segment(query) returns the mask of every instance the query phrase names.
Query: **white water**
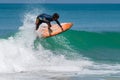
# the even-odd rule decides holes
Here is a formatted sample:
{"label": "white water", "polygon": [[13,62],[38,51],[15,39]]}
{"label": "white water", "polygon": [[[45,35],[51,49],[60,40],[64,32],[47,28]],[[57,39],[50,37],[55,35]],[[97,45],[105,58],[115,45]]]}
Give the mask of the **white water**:
{"label": "white water", "polygon": [[[10,73],[23,72],[27,72],[31,71],[32,72],[43,71],[60,72],[76,72],[79,74],[105,74],[116,73],[120,72],[120,65],[118,64],[111,65],[103,64],[96,63],[82,57],[80,59],[74,60],[67,60],[64,55],[54,55],[54,53],[50,50],[45,49],[40,43],[37,51],[36,49],[35,51],[34,46],[34,41],[36,38],[36,32],[34,31],[35,25],[35,18],[36,18],[35,14],[27,13],[24,17],[23,24],[24,25],[20,26],[19,31],[14,37],[12,36],[7,39],[0,39],[0,73]],[[71,49],[69,45],[68,46],[69,41],[68,39],[67,41],[66,38],[62,36],[61,38],[57,37],[57,38],[62,40],[62,43],[59,44],[63,44],[66,47]],[[57,52],[61,54],[61,52],[59,51]],[[66,53],[70,53],[68,50]],[[57,40],[54,37],[55,41]],[[75,54],[77,53],[72,53]],[[60,42],[59,40],[58,42]]]}

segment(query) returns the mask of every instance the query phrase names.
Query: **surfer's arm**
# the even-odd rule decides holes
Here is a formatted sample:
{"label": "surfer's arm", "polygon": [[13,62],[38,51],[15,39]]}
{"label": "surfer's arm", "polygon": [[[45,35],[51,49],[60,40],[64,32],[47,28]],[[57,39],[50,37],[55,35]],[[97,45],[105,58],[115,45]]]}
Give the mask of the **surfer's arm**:
{"label": "surfer's arm", "polygon": [[62,27],[59,21],[57,19],[56,22],[62,29]]}
{"label": "surfer's arm", "polygon": [[63,29],[59,21],[57,19],[56,22],[61,28],[63,31]]}

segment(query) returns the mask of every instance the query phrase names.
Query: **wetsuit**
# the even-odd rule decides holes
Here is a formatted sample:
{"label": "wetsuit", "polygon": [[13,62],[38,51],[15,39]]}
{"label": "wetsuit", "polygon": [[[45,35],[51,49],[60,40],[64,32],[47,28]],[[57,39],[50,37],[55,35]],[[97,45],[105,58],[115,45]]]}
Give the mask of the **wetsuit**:
{"label": "wetsuit", "polygon": [[50,29],[51,25],[50,22],[52,21],[56,21],[57,24],[61,27],[62,27],[59,22],[58,20],[53,20],[53,17],[50,15],[45,14],[41,14],[37,16],[37,19],[38,21],[36,25],[36,31],[38,29],[40,24],[45,23],[47,24],[49,29]]}

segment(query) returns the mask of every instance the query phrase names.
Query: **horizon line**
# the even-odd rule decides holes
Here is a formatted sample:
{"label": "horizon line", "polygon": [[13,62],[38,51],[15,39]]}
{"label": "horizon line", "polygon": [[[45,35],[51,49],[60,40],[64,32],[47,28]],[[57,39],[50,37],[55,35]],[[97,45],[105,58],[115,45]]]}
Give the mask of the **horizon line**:
{"label": "horizon line", "polygon": [[53,2],[49,3],[42,3],[44,2],[39,3],[33,2],[35,3],[27,2],[20,2],[22,3],[17,2],[13,3],[15,2],[10,2],[6,3],[6,2],[1,3],[0,1],[0,4],[120,4],[120,3],[111,3],[111,2],[109,3],[101,2],[102,3],[98,2],[90,3],[92,2],[88,3],[90,2],[86,3],[82,2],[84,3],[80,2],[82,3],[51,3]]}

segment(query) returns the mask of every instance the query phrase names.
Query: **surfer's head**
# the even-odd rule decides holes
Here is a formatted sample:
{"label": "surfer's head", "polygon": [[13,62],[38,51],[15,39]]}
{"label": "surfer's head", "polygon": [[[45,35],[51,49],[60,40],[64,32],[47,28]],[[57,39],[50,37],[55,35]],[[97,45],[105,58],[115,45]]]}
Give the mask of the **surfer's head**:
{"label": "surfer's head", "polygon": [[53,20],[57,20],[59,18],[59,14],[58,13],[54,13],[53,16]]}

